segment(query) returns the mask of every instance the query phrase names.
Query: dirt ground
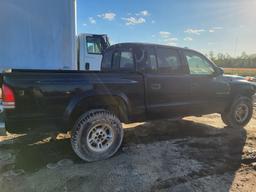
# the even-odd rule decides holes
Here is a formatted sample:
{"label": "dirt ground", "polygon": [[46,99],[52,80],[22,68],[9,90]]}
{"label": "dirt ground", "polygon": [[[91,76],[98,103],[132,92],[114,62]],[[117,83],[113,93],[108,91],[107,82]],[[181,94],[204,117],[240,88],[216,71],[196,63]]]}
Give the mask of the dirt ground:
{"label": "dirt ground", "polygon": [[154,191],[163,192],[176,191],[180,192],[191,191],[256,191],[256,110],[253,119],[245,129],[237,130],[225,127],[220,118],[217,114],[200,117],[189,117],[176,122],[165,120],[138,124],[126,125],[124,142],[118,153],[112,158],[104,161],[92,163],[85,163],[78,159],[71,149],[70,142],[66,135],[59,135],[57,141],[50,141],[49,135],[9,135],[5,137],[0,137],[0,192],[20,191],[29,192],[70,192],[85,192],[90,191],[119,192],[123,191],[132,192],[141,192]]}

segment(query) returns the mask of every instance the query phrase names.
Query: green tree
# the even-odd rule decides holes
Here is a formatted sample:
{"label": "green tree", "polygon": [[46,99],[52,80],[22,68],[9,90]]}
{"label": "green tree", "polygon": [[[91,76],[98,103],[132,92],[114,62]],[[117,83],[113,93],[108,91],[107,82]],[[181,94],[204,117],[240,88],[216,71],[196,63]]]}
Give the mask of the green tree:
{"label": "green tree", "polygon": [[256,54],[252,55],[248,55],[246,52],[242,52],[240,56],[238,57],[232,57],[232,56],[228,54],[218,53],[215,57],[215,55],[211,50],[209,53],[209,58],[217,65],[224,68],[256,68]]}

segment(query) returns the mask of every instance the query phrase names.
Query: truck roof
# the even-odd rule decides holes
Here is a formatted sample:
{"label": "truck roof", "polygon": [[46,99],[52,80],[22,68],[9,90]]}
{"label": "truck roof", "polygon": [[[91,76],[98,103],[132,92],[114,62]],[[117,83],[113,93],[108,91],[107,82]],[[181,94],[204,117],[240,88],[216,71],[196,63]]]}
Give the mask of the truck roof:
{"label": "truck roof", "polygon": [[160,44],[150,43],[134,42],[124,42],[126,43],[121,43],[115,44],[109,47],[109,49],[113,48],[122,47],[130,47],[130,48],[134,46],[149,46],[153,47],[151,46],[158,47],[166,47],[178,49],[190,50],[195,51],[195,50],[190,49],[185,47],[185,48],[174,46],[164,45]]}

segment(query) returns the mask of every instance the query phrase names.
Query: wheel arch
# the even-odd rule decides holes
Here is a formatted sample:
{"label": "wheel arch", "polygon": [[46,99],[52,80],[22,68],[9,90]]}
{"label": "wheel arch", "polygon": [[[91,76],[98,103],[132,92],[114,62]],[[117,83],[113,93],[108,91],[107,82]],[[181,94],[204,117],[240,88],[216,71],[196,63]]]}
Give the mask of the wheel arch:
{"label": "wheel arch", "polygon": [[252,97],[255,93],[256,92],[256,88],[253,85],[249,84],[245,83],[247,84],[236,84],[232,85],[232,88],[231,95],[230,95],[228,103],[225,109],[225,112],[229,110],[235,100],[240,97],[246,97],[252,99]]}
{"label": "wheel arch", "polygon": [[239,84],[235,86],[234,85],[232,89],[233,91],[232,90],[233,99],[234,99],[239,96],[243,96],[252,97],[256,92],[256,86],[249,84]]}
{"label": "wheel arch", "polygon": [[121,93],[117,93],[97,92],[88,92],[84,94],[73,98],[72,98],[65,110],[63,117],[63,121],[65,122],[65,125],[67,125],[65,129],[70,130],[71,127],[74,122],[79,116],[87,111],[95,109],[104,109],[110,111],[116,115],[120,120],[122,122],[128,122],[128,118],[131,110],[130,107],[130,103],[128,98],[125,94]]}

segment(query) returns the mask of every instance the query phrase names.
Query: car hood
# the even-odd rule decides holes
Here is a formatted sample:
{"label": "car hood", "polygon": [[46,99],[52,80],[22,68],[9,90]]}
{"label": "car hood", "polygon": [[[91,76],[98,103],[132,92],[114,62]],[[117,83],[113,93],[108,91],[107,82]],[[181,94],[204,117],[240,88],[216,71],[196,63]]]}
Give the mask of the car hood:
{"label": "car hood", "polygon": [[256,91],[256,82],[254,82],[246,80],[246,78],[241,76],[233,75],[223,75],[222,78],[224,78],[225,81],[236,84],[245,84],[249,85],[248,84],[253,86],[255,89]]}
{"label": "car hood", "polygon": [[245,77],[234,75],[225,75],[227,74],[223,75],[223,76],[225,79],[234,81],[237,80],[245,80],[246,81]]}

